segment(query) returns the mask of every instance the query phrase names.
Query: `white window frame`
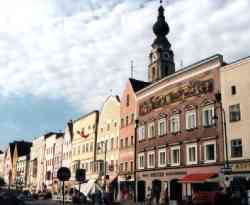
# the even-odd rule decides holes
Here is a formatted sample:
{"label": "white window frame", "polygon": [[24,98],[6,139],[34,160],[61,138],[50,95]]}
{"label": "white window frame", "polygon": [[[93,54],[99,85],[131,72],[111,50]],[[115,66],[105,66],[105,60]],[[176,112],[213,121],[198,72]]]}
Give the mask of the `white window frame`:
{"label": "white window frame", "polygon": [[[167,162],[166,149],[167,148],[161,148],[163,149],[159,149],[158,152],[158,167],[166,167]],[[160,157],[161,153],[165,153],[165,162],[166,163],[162,164],[161,163]]]}
{"label": "white window frame", "polygon": [[[179,144],[178,146],[174,146],[170,148],[171,152],[171,157],[170,155],[171,159],[171,166],[180,166],[181,156],[181,152]],[[173,151],[175,150],[179,150],[179,162],[175,163],[173,161]]]}
{"label": "white window frame", "polygon": [[[170,129],[171,133],[176,133],[180,131],[180,114],[176,114],[176,115],[171,116],[170,121]],[[175,121],[176,121],[176,126],[178,127],[174,127],[172,122]]]}
{"label": "white window frame", "polygon": [[[155,151],[149,151],[147,154],[147,168],[155,168],[155,160],[156,162],[155,157]],[[153,155],[153,165],[150,165],[149,161],[150,163],[150,160],[149,156],[150,156],[151,155]]]}
{"label": "white window frame", "polygon": [[[154,122],[150,122],[148,125],[148,138],[152,138],[155,137],[156,132],[155,127],[155,123]],[[153,126],[153,131],[154,131],[152,136],[151,133],[151,129]]]}
{"label": "white window frame", "polygon": [[[213,118],[215,114],[214,104],[212,104],[210,105],[204,106],[202,109],[202,124],[205,128],[206,127],[214,125],[215,121]],[[205,124],[205,111],[209,111],[207,110],[212,110],[212,115],[210,121],[212,121],[208,124]]]}
{"label": "white window frame", "polygon": [[[160,119],[158,121],[158,135],[161,136],[166,134],[166,119],[164,118]],[[160,127],[161,123],[163,123],[163,128],[164,126],[163,131],[163,133],[161,133],[161,128],[160,130],[161,125]]]}
{"label": "white window frame", "polygon": [[[145,165],[145,153],[143,152],[144,153],[139,153],[138,156],[138,169],[144,169]],[[143,166],[141,166],[140,162],[140,158],[143,157]]]}
{"label": "white window frame", "polygon": [[[204,148],[204,163],[212,163],[216,162],[217,156],[217,151],[216,140],[212,140],[214,141],[210,141],[204,142],[203,146]],[[207,152],[206,147],[207,145],[211,145],[212,143],[214,146],[214,160],[207,160]]]}
{"label": "white window frame", "polygon": [[[198,163],[198,152],[197,143],[193,143],[191,144],[187,144],[186,147],[186,157],[187,155],[186,160],[187,160],[186,163],[188,165],[193,165]],[[191,148],[195,148],[195,161],[190,161],[189,155],[190,157],[189,153],[189,149]]]}
{"label": "white window frame", "polygon": [[139,126],[138,131],[138,141],[141,141],[145,139],[145,125],[141,125],[143,126]]}
{"label": "white window frame", "polygon": [[[186,114],[186,129],[188,130],[196,128],[197,124],[196,119],[197,115],[196,117],[196,110],[189,110],[191,111],[187,111]],[[192,119],[192,121],[189,125],[189,119]],[[194,118],[192,117],[193,115],[194,117]]]}

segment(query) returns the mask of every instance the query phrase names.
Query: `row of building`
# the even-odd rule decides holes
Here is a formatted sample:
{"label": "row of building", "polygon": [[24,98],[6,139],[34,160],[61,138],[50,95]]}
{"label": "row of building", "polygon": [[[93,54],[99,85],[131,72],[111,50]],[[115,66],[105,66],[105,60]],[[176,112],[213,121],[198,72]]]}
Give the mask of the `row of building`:
{"label": "row of building", "polygon": [[164,8],[160,6],[157,20],[153,27],[155,38],[149,55],[148,82],[132,79],[128,80],[120,96],[109,96],[104,103],[100,111],[92,111],[78,119],[69,121],[66,125],[63,133],[56,133],[52,132],[35,138],[31,143],[22,141],[10,143],[8,149],[0,155],[1,168],[0,173],[7,183],[17,185],[21,184],[33,191],[51,190],[53,192],[60,190],[60,184],[57,178],[57,170],[63,166],[71,169],[71,180],[66,184],[66,188],[70,188],[75,185],[75,171],[79,168],[84,168],[88,179],[96,181],[101,184],[105,184],[105,188],[113,193],[114,198],[131,197],[135,189],[140,191],[137,196],[139,198],[144,195],[148,187],[161,192],[167,191],[172,199],[179,199],[192,193],[192,182],[205,180],[211,176],[222,173],[223,168],[230,170],[232,176],[241,176],[247,179],[250,175],[250,152],[249,148],[250,118],[250,113],[249,109],[250,97],[249,91],[250,87],[250,61],[249,57],[230,63],[224,62],[222,55],[217,54],[175,71],[174,54],[166,36],[169,32],[169,28],[164,16]]}

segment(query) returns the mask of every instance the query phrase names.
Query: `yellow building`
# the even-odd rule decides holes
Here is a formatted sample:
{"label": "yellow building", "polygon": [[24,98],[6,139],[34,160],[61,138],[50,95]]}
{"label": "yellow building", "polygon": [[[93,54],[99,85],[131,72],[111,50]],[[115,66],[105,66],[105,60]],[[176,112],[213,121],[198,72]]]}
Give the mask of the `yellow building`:
{"label": "yellow building", "polygon": [[232,170],[235,175],[240,174],[240,176],[245,175],[249,177],[250,175],[250,134],[250,114],[249,110],[250,104],[250,77],[250,57],[236,61],[221,68],[221,88],[223,107],[225,111],[227,131],[228,153],[229,159],[232,165]]}
{"label": "yellow building", "polygon": [[97,128],[99,113],[98,111],[94,111],[92,112],[87,114],[78,119],[73,122],[73,130],[72,151],[72,158],[71,167],[72,179],[75,180],[75,175],[76,169],[81,168],[86,169],[86,178],[89,179],[96,179],[96,177],[94,172],[95,152],[96,152],[95,145],[97,134]]}
{"label": "yellow building", "polygon": [[[100,113],[100,116],[98,128],[97,147],[97,159],[101,165],[99,168],[99,173],[102,177],[102,182],[105,186],[105,188],[114,193],[114,197],[118,196],[117,195],[117,177],[119,173],[119,139],[120,105],[120,101],[118,96],[109,96],[104,103]],[[103,163],[106,157],[106,166]],[[105,166],[107,171],[105,173]]]}

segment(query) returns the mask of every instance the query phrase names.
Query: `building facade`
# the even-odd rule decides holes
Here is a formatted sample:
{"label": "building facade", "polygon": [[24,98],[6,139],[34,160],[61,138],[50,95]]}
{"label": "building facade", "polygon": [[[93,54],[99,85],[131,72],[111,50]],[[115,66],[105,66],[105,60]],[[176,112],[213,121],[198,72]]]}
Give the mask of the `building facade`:
{"label": "building facade", "polygon": [[86,170],[86,178],[96,180],[97,177],[94,169],[96,152],[95,146],[97,135],[97,126],[99,117],[99,113],[98,111],[94,111],[90,113],[89,113],[78,119],[73,122],[73,132],[72,151],[71,172],[72,180],[75,181],[75,175],[76,171],[78,168],[82,168]]}
{"label": "building facade", "polygon": [[32,140],[32,145],[30,153],[30,160],[29,173],[28,182],[29,190],[33,192],[37,192],[42,190],[45,176],[45,166],[44,162],[45,152],[45,139],[44,135],[42,135]]}
{"label": "building facade", "polygon": [[5,159],[5,152],[2,152],[0,149],[0,177],[3,178],[4,178],[4,169],[5,165],[4,167]]}
{"label": "building facade", "polygon": [[165,20],[163,7],[160,5],[158,19],[153,28],[156,38],[152,45],[152,49],[150,53],[150,62],[148,72],[149,80],[151,84],[136,93],[139,124],[137,140],[137,169],[136,173],[137,181],[138,199],[145,198],[146,192],[153,190],[155,195],[162,199],[167,192],[171,200],[180,200],[185,197],[192,195],[192,184],[196,182],[200,173],[203,176],[209,176],[218,175],[224,163],[224,151],[221,121],[219,104],[216,100],[215,95],[220,89],[220,69],[224,64],[223,60],[221,55],[216,55],[193,64],[175,72],[174,66],[173,53],[171,49],[171,45],[166,37],[169,31],[169,28]]}
{"label": "building facade", "polygon": [[54,171],[54,162],[55,150],[57,133],[52,132],[45,134],[44,138],[45,140],[44,145],[45,143],[44,152],[44,160],[43,158],[44,164],[44,177],[42,187],[42,191],[48,190],[49,191],[53,192],[54,190],[53,183],[54,185],[53,180],[55,176],[53,176],[54,174],[53,169]]}
{"label": "building facade", "polygon": [[16,173],[17,171],[16,178],[16,185],[17,189],[23,190],[21,189],[26,188],[27,188],[28,183],[29,169],[30,159],[30,155],[28,154],[20,157],[18,157],[16,164]]}
{"label": "building facade", "polygon": [[53,166],[53,188],[54,192],[58,193],[60,190],[60,181],[57,177],[57,173],[59,169],[60,168],[62,167],[63,151],[64,133],[57,133],[56,135],[56,139],[54,149]]}
{"label": "building facade", "polygon": [[117,198],[118,190],[118,186],[117,182],[119,170],[119,134],[120,112],[120,101],[118,96],[109,96],[104,103],[100,112],[100,117],[98,127],[98,134],[96,146],[97,152],[97,159],[100,165],[99,173],[101,173],[100,176],[102,176],[102,184],[104,185],[105,189],[110,191],[114,193],[114,198]]}
{"label": "building facade", "polygon": [[249,90],[250,81],[248,77],[250,74],[250,57],[241,59],[225,66],[221,69],[221,83],[222,105],[225,112],[227,141],[228,145],[228,156],[232,169],[234,176],[244,176],[248,178],[250,177],[250,152],[249,148],[250,144],[249,133],[250,114],[248,110],[249,108],[250,96],[247,91]]}
{"label": "building facade", "polygon": [[136,97],[135,93],[147,85],[148,83],[141,81],[133,79],[129,79],[126,84],[121,96],[120,109],[120,119],[121,117],[120,126],[120,131],[119,136],[120,140],[119,155],[120,166],[119,175],[118,181],[119,181],[120,196],[120,200],[133,199],[133,194],[135,190],[134,179],[134,162],[135,154],[134,150],[135,142],[135,119],[137,118],[136,113]]}

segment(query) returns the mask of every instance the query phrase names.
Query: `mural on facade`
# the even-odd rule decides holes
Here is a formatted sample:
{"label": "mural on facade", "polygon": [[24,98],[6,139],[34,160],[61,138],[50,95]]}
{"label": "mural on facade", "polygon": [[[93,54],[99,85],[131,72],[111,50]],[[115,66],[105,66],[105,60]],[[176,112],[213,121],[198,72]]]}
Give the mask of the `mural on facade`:
{"label": "mural on facade", "polygon": [[157,96],[153,96],[139,105],[139,113],[140,115],[144,115],[152,111],[153,110],[163,106],[171,104],[185,99],[193,96],[197,96],[208,93],[213,91],[214,87],[214,82],[213,78],[208,80],[202,81],[197,80],[191,81],[186,85],[182,87],[181,87],[176,91],[171,92],[167,94]]}

